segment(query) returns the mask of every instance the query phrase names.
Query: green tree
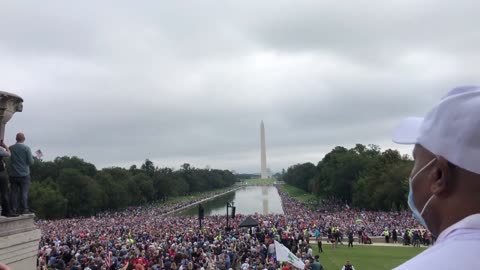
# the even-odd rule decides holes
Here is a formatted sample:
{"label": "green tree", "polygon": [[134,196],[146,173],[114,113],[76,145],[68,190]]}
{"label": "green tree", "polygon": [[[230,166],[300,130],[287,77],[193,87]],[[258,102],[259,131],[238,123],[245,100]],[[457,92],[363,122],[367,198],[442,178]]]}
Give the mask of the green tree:
{"label": "green tree", "polygon": [[154,163],[148,159],[146,159],[144,164],[141,165],[141,170],[148,176],[152,178],[156,170]]}
{"label": "green tree", "polygon": [[408,177],[413,163],[407,155],[402,156],[397,150],[388,149],[383,152],[377,145],[368,145],[356,144],[354,148],[349,149],[340,146],[336,147],[323,158],[313,171],[311,164],[306,163],[291,166],[281,177],[286,183],[316,194],[318,198],[334,198],[361,208],[384,210],[397,209],[402,209],[406,207],[406,198],[408,190]]}
{"label": "green tree", "polygon": [[124,179],[119,179],[115,180],[108,170],[103,170],[96,175],[95,180],[99,186],[102,191],[101,203],[100,210],[112,210],[124,208],[128,206],[129,200],[129,195],[127,190],[123,187],[122,183],[127,181]]}
{"label": "green tree", "polygon": [[46,185],[42,183],[36,182],[32,182],[30,189],[30,195],[29,197],[30,203],[33,207],[37,217],[45,219],[54,219],[61,218],[65,217],[67,210],[67,201],[54,185]]}
{"label": "green tree", "polygon": [[[182,165],[181,169],[176,171],[170,168],[157,168],[148,158],[139,170],[134,164],[128,169],[116,167],[107,168],[97,171],[94,165],[76,157],[59,157],[52,161],[44,161],[36,159],[32,169],[33,186],[31,191],[32,209],[39,209],[39,215],[46,218],[55,218],[65,216],[89,216],[100,211],[120,209],[129,206],[142,204],[165,199],[171,196],[184,195],[193,192],[204,192],[209,190],[233,185],[238,180],[230,171],[211,169],[197,169],[186,163]],[[58,200],[58,209],[51,206],[53,199]],[[48,194],[49,198],[42,198],[43,194]],[[48,209],[53,209],[51,214]]]}
{"label": "green tree", "polygon": [[78,170],[68,168],[62,170],[57,180],[57,182],[60,191],[68,201],[67,206],[67,214],[70,216],[88,216],[94,214],[98,211],[101,204],[102,194],[100,187],[91,177],[84,175]]}
{"label": "green tree", "polygon": [[132,180],[138,188],[139,192],[139,196],[135,199],[138,203],[143,204],[152,201],[154,197],[155,192],[152,178],[148,176],[145,174],[138,174],[134,176]]}
{"label": "green tree", "polygon": [[336,147],[332,152],[328,153],[318,165],[319,174],[317,179],[318,183],[315,185],[317,194],[323,197],[333,197],[339,199],[348,203],[352,203],[352,198],[353,186],[358,179],[362,172],[368,165],[367,159],[364,155],[360,154],[354,149],[348,150],[342,147]]}
{"label": "green tree", "polygon": [[312,192],[312,184],[318,172],[316,166],[311,163],[305,163],[301,164],[297,164],[291,167],[289,167],[283,177],[285,182],[291,185],[295,186],[308,192]]}

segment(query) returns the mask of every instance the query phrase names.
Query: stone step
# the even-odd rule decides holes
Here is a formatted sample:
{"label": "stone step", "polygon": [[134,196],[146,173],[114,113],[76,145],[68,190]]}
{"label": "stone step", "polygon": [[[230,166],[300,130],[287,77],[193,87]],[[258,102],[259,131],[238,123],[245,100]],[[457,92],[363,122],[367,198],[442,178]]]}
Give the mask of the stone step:
{"label": "stone step", "polygon": [[19,217],[9,218],[0,217],[0,262],[9,265],[12,270],[22,270],[35,269],[39,242],[41,235],[41,231],[34,225],[34,215],[24,215]]}

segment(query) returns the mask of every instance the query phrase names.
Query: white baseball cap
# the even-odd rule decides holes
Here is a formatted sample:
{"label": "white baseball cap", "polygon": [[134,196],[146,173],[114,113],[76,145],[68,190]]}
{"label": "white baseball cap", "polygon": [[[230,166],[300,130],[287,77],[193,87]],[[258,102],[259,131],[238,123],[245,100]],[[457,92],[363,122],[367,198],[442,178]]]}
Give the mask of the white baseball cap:
{"label": "white baseball cap", "polygon": [[393,142],[400,144],[419,144],[434,154],[442,156],[456,166],[475,173],[480,174],[480,87],[476,86],[464,86],[453,89],[434,106],[427,114],[424,118],[414,117],[410,117],[403,120],[394,131]]}

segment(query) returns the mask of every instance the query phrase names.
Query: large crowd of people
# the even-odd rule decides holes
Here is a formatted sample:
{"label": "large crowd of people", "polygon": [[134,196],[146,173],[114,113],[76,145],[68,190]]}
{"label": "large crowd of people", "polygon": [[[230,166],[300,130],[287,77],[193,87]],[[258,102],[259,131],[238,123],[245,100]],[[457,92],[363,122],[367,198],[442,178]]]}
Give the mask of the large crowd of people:
{"label": "large crowd of people", "polygon": [[362,230],[371,235],[381,235],[385,228],[396,228],[399,232],[418,226],[407,212],[396,212],[390,213],[361,211],[344,207],[340,210],[335,207],[329,208],[329,202],[315,210],[279,190],[284,211],[284,215],[276,214],[263,215],[257,214],[252,216],[259,224],[258,228],[238,228],[239,223],[247,217],[239,214],[229,223],[231,230],[225,230],[226,221],[224,216],[207,216],[203,221],[203,228],[199,228],[198,216],[177,216],[163,215],[177,208],[183,208],[189,202],[184,202],[164,207],[154,206],[129,208],[123,211],[104,213],[88,218],[65,219],[52,221],[42,220],[36,222],[43,232],[38,255],[38,269],[94,270],[139,269],[192,270],[196,269],[221,270],[240,268],[244,270],[271,269],[278,266],[276,261],[273,240],[280,241],[302,260],[314,262],[310,241],[316,235],[331,236],[331,227],[343,232]]}
{"label": "large crowd of people", "polygon": [[332,227],[338,227],[341,231],[346,232],[350,230],[357,232],[361,230],[367,234],[373,236],[381,236],[386,229],[403,232],[409,229],[419,228],[419,224],[413,217],[410,211],[385,212],[381,211],[364,211],[352,208],[337,202],[329,201],[323,201],[320,207],[309,207],[304,203],[293,198],[281,191],[279,191],[282,200],[284,212],[288,217],[305,222],[308,228],[319,228],[327,237],[328,229]]}

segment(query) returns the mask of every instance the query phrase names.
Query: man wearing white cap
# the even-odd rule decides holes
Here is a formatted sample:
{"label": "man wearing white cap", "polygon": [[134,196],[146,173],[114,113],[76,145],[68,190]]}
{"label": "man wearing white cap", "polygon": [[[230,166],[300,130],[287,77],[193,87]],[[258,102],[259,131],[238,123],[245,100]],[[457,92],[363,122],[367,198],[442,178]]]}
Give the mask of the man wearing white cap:
{"label": "man wearing white cap", "polygon": [[415,161],[410,180],[410,190],[408,198],[408,203],[415,218],[437,238],[435,245],[395,269],[400,270],[413,269],[480,269],[480,263],[478,259],[480,247],[480,87],[469,86],[456,88],[451,91],[423,118],[409,118],[404,120],[395,131],[393,141],[402,144],[414,144],[413,156]]}

